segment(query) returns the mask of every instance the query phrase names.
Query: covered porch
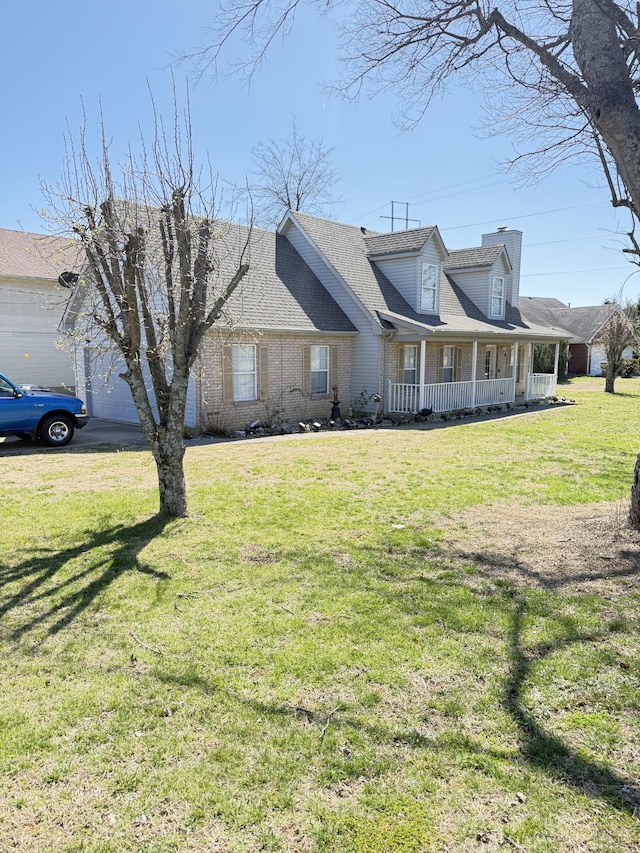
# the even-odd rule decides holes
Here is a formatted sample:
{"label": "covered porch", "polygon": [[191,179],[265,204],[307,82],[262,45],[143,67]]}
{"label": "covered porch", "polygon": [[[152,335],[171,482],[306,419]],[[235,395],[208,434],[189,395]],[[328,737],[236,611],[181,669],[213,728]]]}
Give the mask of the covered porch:
{"label": "covered porch", "polygon": [[[385,408],[388,413],[399,414],[412,414],[428,408],[437,413],[512,403],[519,401],[526,402],[551,397],[556,394],[559,353],[559,341],[555,345],[555,364],[553,373],[532,373],[534,343],[513,341],[507,345],[500,344],[503,355],[503,375],[499,377],[500,369],[496,369],[497,357],[497,345],[486,344],[484,358],[478,359],[479,340],[473,341],[471,358],[466,360],[471,377],[463,380],[455,364],[457,346],[439,346],[440,354],[439,378],[445,381],[431,382],[426,381],[427,364],[426,343],[424,339],[414,346],[418,374],[413,382],[388,382]],[[479,362],[484,368],[483,375],[479,378]],[[411,378],[410,369],[404,368],[404,373]],[[455,350],[450,355],[446,350]],[[404,356],[406,364],[411,362]]]}

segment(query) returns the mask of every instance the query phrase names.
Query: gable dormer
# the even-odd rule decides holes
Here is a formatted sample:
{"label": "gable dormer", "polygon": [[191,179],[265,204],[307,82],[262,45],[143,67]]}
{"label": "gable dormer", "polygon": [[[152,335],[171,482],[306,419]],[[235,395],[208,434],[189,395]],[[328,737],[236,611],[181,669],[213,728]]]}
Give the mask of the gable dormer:
{"label": "gable dormer", "polygon": [[446,272],[488,319],[505,320],[506,306],[510,301],[509,283],[511,279],[512,269],[508,254],[503,244],[451,251],[445,265]]}
{"label": "gable dormer", "polygon": [[448,255],[437,228],[433,226],[383,234],[365,236],[365,244],[369,260],[378,267],[416,312],[431,315],[439,314],[440,292],[440,274]]}

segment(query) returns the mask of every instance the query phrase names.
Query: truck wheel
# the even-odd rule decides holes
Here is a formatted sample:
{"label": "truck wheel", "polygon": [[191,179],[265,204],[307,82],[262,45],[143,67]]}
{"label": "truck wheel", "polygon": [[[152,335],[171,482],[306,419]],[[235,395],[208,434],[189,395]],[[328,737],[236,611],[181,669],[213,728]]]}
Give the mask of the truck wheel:
{"label": "truck wheel", "polygon": [[60,447],[69,443],[73,437],[74,431],[74,427],[70,418],[64,415],[55,415],[47,418],[42,422],[39,433],[43,441],[48,445],[54,447]]}

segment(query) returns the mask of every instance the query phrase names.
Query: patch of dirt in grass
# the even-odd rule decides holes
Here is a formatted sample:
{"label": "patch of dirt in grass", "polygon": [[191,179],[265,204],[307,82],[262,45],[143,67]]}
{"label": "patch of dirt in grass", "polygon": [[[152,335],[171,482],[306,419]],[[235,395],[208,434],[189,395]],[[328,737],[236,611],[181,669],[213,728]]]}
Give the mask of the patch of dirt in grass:
{"label": "patch of dirt in grass", "polygon": [[637,586],[640,565],[640,533],[627,525],[627,502],[615,501],[564,507],[554,506],[477,506],[462,510],[454,516],[436,520],[445,532],[441,542],[445,555],[457,561],[468,561],[491,574],[493,578],[506,580],[513,585],[544,588],[573,593],[579,590],[611,596],[616,587],[622,594]]}

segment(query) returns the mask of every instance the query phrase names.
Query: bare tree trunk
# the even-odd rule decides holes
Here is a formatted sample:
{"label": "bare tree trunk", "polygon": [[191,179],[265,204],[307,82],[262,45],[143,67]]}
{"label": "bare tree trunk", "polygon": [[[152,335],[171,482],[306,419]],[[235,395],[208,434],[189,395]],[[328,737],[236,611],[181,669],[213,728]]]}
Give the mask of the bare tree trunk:
{"label": "bare tree trunk", "polygon": [[608,360],[606,369],[605,380],[605,392],[611,394],[615,393],[614,386],[615,381],[616,377],[616,367]]}
{"label": "bare tree trunk", "polygon": [[140,366],[134,363],[125,377],[130,387],[140,418],[142,430],[150,446],[157,469],[159,489],[159,514],[174,517],[187,517],[188,513],[183,462],[185,450],[183,441],[186,404],[188,390],[189,374],[187,367],[175,368],[170,386],[162,400],[156,399],[159,412],[159,423],[157,423],[144,385],[144,377]]}
{"label": "bare tree trunk", "polygon": [[640,530],[640,453],[636,460],[631,491],[631,499],[629,513],[629,521],[633,529]]}
{"label": "bare tree trunk", "polygon": [[188,513],[187,507],[186,488],[183,465],[184,451],[184,446],[181,439],[178,443],[173,436],[166,434],[164,441],[158,442],[153,451],[157,469],[159,488],[159,514],[174,517],[187,517]]}

